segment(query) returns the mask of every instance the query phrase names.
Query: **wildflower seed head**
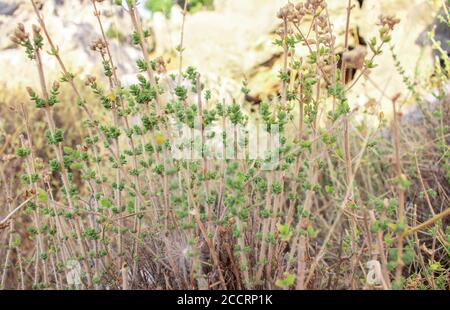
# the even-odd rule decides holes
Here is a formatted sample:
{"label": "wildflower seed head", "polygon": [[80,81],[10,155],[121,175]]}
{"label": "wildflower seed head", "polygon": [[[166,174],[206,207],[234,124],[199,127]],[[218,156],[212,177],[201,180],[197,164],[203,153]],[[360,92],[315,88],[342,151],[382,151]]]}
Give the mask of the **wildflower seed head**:
{"label": "wildflower seed head", "polygon": [[[324,0],[309,0],[304,3],[301,2],[296,4],[290,3],[287,4],[278,11],[277,16],[278,18],[295,24],[299,24],[306,15],[316,15],[317,12],[323,10],[328,6]],[[326,17],[321,17],[324,19]]]}
{"label": "wildflower seed head", "polygon": [[278,13],[277,17],[284,20],[298,24],[307,13],[302,3],[295,5],[292,3],[288,3],[288,4],[281,8]]}
{"label": "wildflower seed head", "polygon": [[385,33],[386,33],[393,30],[396,25],[400,23],[400,19],[399,19],[394,16],[388,16],[380,15],[379,17],[379,21],[378,25],[380,25]]}
{"label": "wildflower seed head", "polygon": [[55,81],[52,86],[52,90],[55,92],[56,92],[58,91],[60,87],[60,83],[57,81]]}
{"label": "wildflower seed head", "polygon": [[324,31],[328,31],[329,29],[328,21],[326,17],[321,15],[322,16],[318,16],[315,20],[315,25],[320,29]]}
{"label": "wildflower seed head", "polygon": [[304,12],[305,8],[304,9],[304,4],[300,2],[301,3],[297,3],[295,6],[296,11],[299,12]]}
{"label": "wildflower seed head", "polygon": [[156,60],[156,70],[158,74],[162,74],[167,72],[166,64],[163,58],[162,57],[158,57]]}
{"label": "wildflower seed head", "polygon": [[294,5],[291,3],[289,3],[283,7],[278,11],[277,16],[279,19],[283,19],[284,20],[288,19],[288,17],[290,17],[293,11]]}
{"label": "wildflower seed head", "polygon": [[106,43],[100,38],[99,38],[92,43],[90,47],[92,51],[98,52],[102,54],[102,55],[106,54]]}
{"label": "wildflower seed head", "polygon": [[29,41],[29,35],[26,31],[24,25],[21,23],[19,23],[16,28],[11,38],[12,41],[17,44],[23,44],[28,41]]}
{"label": "wildflower seed head", "polygon": [[312,13],[321,10],[325,9],[327,6],[326,2],[323,0],[307,0],[305,4],[305,8],[307,9],[309,13]]}
{"label": "wildflower seed head", "polygon": [[30,97],[34,97],[36,94],[32,88],[30,87],[26,87],[26,89]]}
{"label": "wildflower seed head", "polygon": [[33,1],[39,11],[40,10],[43,8],[43,3],[39,0],[33,0]]}
{"label": "wildflower seed head", "polygon": [[35,50],[37,51],[42,48],[43,44],[43,38],[41,34],[41,29],[39,26],[35,25],[32,26],[33,36],[33,41]]}
{"label": "wildflower seed head", "polygon": [[96,77],[89,75],[86,80],[85,83],[86,86],[90,86],[96,82]]}
{"label": "wildflower seed head", "polygon": [[33,35],[35,36],[39,35],[41,31],[40,27],[34,24],[32,25]]}

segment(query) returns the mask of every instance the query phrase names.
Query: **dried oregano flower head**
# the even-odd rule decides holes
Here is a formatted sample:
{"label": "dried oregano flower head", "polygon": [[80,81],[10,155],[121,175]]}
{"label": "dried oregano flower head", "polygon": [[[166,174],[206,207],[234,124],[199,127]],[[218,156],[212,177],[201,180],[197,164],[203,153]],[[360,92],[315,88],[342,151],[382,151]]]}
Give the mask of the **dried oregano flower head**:
{"label": "dried oregano flower head", "polygon": [[305,4],[305,8],[311,12],[317,11],[318,10],[322,10],[326,8],[327,6],[325,0],[307,0]]}
{"label": "dried oregano flower head", "polygon": [[278,18],[283,19],[287,19],[292,16],[294,10],[294,6],[292,3],[288,3],[278,11],[277,16]]}
{"label": "dried oregano flower head", "polygon": [[28,41],[29,41],[29,33],[27,33],[23,24],[21,23],[19,23],[16,28],[11,38],[12,41],[17,44],[23,44]]}
{"label": "dried oregano flower head", "polygon": [[[296,4],[290,3],[287,4],[278,11],[277,17],[287,22],[291,22],[298,27],[303,18],[307,15],[314,15],[314,24],[320,37],[319,42],[324,44],[329,47],[334,44],[336,38],[332,35],[331,26],[328,19],[326,15],[319,14],[328,6],[324,0],[311,0],[304,3],[301,2]],[[280,31],[279,34],[284,36],[284,31]]]}
{"label": "dried oregano flower head", "polygon": [[396,18],[394,17],[396,16],[388,16],[380,15],[379,17],[379,21],[378,25],[379,25],[388,30],[392,31],[394,28],[396,24],[400,23],[400,19]]}
{"label": "dried oregano flower head", "polygon": [[166,64],[163,58],[164,57],[159,57],[155,59],[156,65],[156,70],[158,74],[166,73],[167,71]]}
{"label": "dried oregano flower head", "polygon": [[86,78],[85,83],[86,84],[84,85],[89,86],[96,82],[96,77],[90,75]]}
{"label": "dried oregano flower head", "polygon": [[100,38],[99,38],[92,43],[90,47],[92,51],[95,51],[101,53],[102,55],[106,54],[106,43]]}
{"label": "dried oregano flower head", "polygon": [[28,93],[30,97],[32,97],[36,95],[35,91],[30,87],[26,87],[27,93]]}
{"label": "dried oregano flower head", "polygon": [[327,33],[332,29],[330,29],[327,17],[323,15],[321,15],[315,18],[315,24],[318,28],[319,32],[319,34]]}
{"label": "dried oregano flower head", "polygon": [[60,87],[60,83],[58,81],[54,81],[53,86],[52,84],[52,89],[55,93],[56,92],[58,91]]}
{"label": "dried oregano flower head", "polygon": [[38,26],[33,24],[32,26],[33,36],[33,41],[35,49],[38,50],[42,48],[43,44],[43,38],[41,34],[41,28]]}
{"label": "dried oregano flower head", "polygon": [[308,0],[304,3],[298,3],[295,5],[290,2],[280,9],[277,15],[278,18],[283,19],[287,19],[290,21],[295,22],[301,20],[302,17],[308,14],[311,15],[318,11],[325,9],[327,6],[325,0]]}
{"label": "dried oregano flower head", "polygon": [[32,25],[33,35],[33,36],[37,36],[40,35],[41,30],[40,27],[34,24]]}
{"label": "dried oregano flower head", "polygon": [[296,24],[300,22],[305,15],[309,13],[307,9],[305,7],[303,3],[297,3],[299,4],[295,5],[292,3],[288,3],[278,11],[277,16],[278,18],[292,22]]}
{"label": "dried oregano flower head", "polygon": [[39,0],[33,0],[32,2],[35,4],[37,9],[40,10],[43,8],[43,3]]}

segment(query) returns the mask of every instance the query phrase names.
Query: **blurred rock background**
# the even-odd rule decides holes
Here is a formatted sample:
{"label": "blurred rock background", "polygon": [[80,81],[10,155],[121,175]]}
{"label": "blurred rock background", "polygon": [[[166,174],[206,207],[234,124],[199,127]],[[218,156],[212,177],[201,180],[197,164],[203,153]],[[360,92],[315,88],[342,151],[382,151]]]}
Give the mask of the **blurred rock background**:
{"label": "blurred rock background", "polygon": [[[242,81],[247,78],[251,91],[249,101],[254,104],[276,94],[281,57],[280,50],[272,44],[278,24],[276,12],[287,0],[214,0],[213,7],[199,7],[187,15],[185,25],[184,66],[195,66],[219,97],[238,97]],[[441,1],[419,0],[353,0],[355,6],[352,15],[350,47],[364,46],[371,37],[378,35],[376,25],[379,14],[394,14],[402,20],[393,34],[394,48],[400,59],[407,75],[411,76],[415,74],[428,75],[433,69],[434,58],[426,34],[436,17]],[[45,0],[42,11],[49,29],[63,56],[64,60],[70,64],[71,71],[82,79],[85,74],[99,72],[98,58],[89,48],[90,43],[99,37],[99,30],[89,0]],[[0,104],[6,101],[7,93],[11,93],[37,82],[35,68],[8,38],[19,21],[28,26],[36,21],[30,3],[25,0],[0,0]],[[120,7],[108,0],[99,5],[111,44],[112,52],[124,83],[133,80],[136,73],[135,62],[141,53],[130,44],[130,22]],[[146,24],[151,30],[150,46],[153,57],[162,56],[167,62],[170,58],[169,70],[178,68],[178,58],[176,50],[180,40],[180,31],[182,23],[182,9],[176,3],[169,12],[151,12],[145,9],[145,0],[140,2],[140,10]],[[379,65],[350,94],[350,105],[363,105],[372,100],[376,100],[382,108],[394,93],[407,91],[401,77],[395,70],[390,52],[387,46],[382,54],[375,62]],[[330,0],[328,3],[340,49],[345,26],[346,0]],[[53,57],[45,57],[44,61],[48,76],[57,79],[59,70]],[[448,38],[448,27],[443,42]],[[299,55],[304,54],[305,50],[298,50]]]}

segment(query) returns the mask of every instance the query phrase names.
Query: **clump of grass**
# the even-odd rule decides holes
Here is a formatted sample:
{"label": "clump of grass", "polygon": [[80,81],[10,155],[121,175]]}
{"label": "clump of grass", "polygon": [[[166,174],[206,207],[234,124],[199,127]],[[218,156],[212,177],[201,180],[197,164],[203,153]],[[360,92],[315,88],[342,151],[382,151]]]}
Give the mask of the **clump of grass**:
{"label": "clump of grass", "polygon": [[[285,6],[276,14],[281,23],[275,43],[283,52],[283,66],[280,73],[280,95],[259,105],[260,121],[256,127],[238,103],[212,97],[195,68],[182,68],[175,74],[168,74],[163,59],[151,59],[147,47],[148,30],[143,29],[134,0],[124,2],[133,25],[132,42],[142,50],[142,58],[137,60],[137,83],[127,86],[121,84],[98,6],[104,1],[92,0],[93,11],[97,18],[100,36],[91,46],[103,68],[103,76],[88,76],[83,82],[95,97],[87,100],[75,75],[69,72],[48,28],[36,1],[31,0],[38,20],[31,33],[20,23],[12,39],[24,48],[30,65],[36,65],[41,89],[27,88],[30,101],[44,116],[46,132],[33,131],[24,105],[15,109],[23,120],[15,153],[3,157],[1,174],[8,214],[0,223],[0,229],[6,232],[8,247],[0,252],[3,259],[2,284],[3,288],[152,289],[274,289],[278,288],[309,289],[319,288],[336,289],[447,288],[450,232],[445,222],[448,216],[448,172],[428,171],[430,158],[441,158],[437,165],[444,171],[448,161],[448,104],[433,114],[440,127],[433,135],[424,124],[426,136],[403,122],[399,113],[400,95],[392,99],[394,116],[392,135],[384,129],[386,121],[381,114],[377,128],[355,123],[355,113],[377,113],[369,106],[366,112],[351,110],[346,94],[375,64],[376,58],[391,39],[391,34],[399,20],[393,17],[380,17],[379,35],[370,40],[370,53],[361,55],[359,71],[352,80],[345,77],[346,67],[351,65],[348,50],[349,25],[346,30],[342,65],[338,67],[336,39],[325,0],[310,0]],[[83,140],[77,146],[67,142],[63,124],[57,126],[54,116],[55,106],[71,103],[60,100],[61,83],[71,87],[83,119]],[[63,74],[58,81],[48,80],[42,57],[55,57]],[[294,49],[299,45],[305,45],[310,53],[305,57],[295,56]],[[92,111],[94,105],[104,109],[107,119],[100,119]],[[11,178],[9,167],[19,164],[20,178]],[[443,86],[449,73],[441,70],[436,73]],[[448,98],[442,86],[437,96],[442,102]],[[353,8],[349,0],[346,17],[348,26]],[[45,147],[34,143],[43,135],[47,138]],[[182,65],[183,31],[178,54]],[[41,157],[43,148],[51,154],[45,162]]]}

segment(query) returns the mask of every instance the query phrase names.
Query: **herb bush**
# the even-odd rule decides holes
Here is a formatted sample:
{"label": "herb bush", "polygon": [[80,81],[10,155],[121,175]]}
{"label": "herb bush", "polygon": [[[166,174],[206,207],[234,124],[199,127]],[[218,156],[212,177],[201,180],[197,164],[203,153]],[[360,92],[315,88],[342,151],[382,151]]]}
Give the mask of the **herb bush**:
{"label": "herb bush", "polygon": [[[103,76],[89,76],[78,84],[76,76],[67,70],[65,59],[52,39],[52,29],[47,28],[38,1],[32,0],[37,23],[29,30],[20,23],[11,39],[25,51],[23,60],[34,66],[41,85],[39,89],[27,88],[29,102],[42,116],[46,131],[33,132],[24,105],[14,108],[21,118],[19,146],[13,153],[2,156],[0,172],[7,214],[0,222],[1,234],[7,238],[8,246],[0,249],[2,268],[1,287],[13,289],[260,289],[326,289],[448,289],[449,248],[449,155],[448,98],[445,90],[449,69],[448,56],[434,39],[435,50],[442,51],[443,66],[437,64],[434,75],[418,84],[404,74],[391,34],[399,20],[391,16],[380,16],[379,35],[369,40],[369,53],[349,54],[347,25],[342,61],[337,52],[335,35],[325,0],[308,0],[295,4],[289,3],[276,14],[280,24],[275,43],[283,53],[283,66],[279,74],[280,90],[273,100],[259,104],[259,127],[270,145],[265,152],[254,154],[255,133],[250,126],[253,122],[238,103],[215,98],[195,68],[182,67],[182,39],[179,49],[180,71],[168,75],[163,58],[151,59],[147,47],[148,30],[143,29],[134,0],[114,1],[125,8],[135,28],[129,30],[133,43],[142,50],[142,58],[136,61],[137,83],[127,86],[121,84],[102,24],[99,8],[103,1],[91,1],[102,36],[90,46],[103,67]],[[393,120],[378,114],[378,126],[355,126],[355,115],[363,111],[351,110],[346,94],[376,65],[377,57],[390,46],[396,61],[396,70],[403,75],[411,93],[397,95],[391,99]],[[84,141],[75,146],[65,140],[64,124],[57,126],[54,117],[55,106],[77,104],[83,119]],[[402,121],[401,105],[411,96],[419,105],[424,116],[419,126]],[[55,57],[62,73],[58,81],[49,80],[42,62],[43,57]],[[60,95],[61,84],[68,84],[77,98],[76,102],[62,101]],[[433,109],[420,99],[430,88],[440,105]],[[94,105],[105,109],[107,120],[97,119],[91,110]],[[293,51],[299,45],[308,47],[309,55],[300,59]],[[359,63],[355,76],[348,78],[346,68]],[[10,178],[11,166],[21,167],[18,178]],[[38,147],[34,140],[45,137],[46,145]],[[351,20],[352,6],[350,0],[345,18]],[[89,101],[83,96],[86,89],[93,93]],[[175,86],[170,88],[163,78],[168,76]],[[308,23],[309,32],[303,32],[300,23]],[[242,92],[247,95],[250,91],[244,82]],[[49,160],[41,158],[44,151],[50,154]],[[217,152],[210,145],[223,145]],[[448,25],[447,14],[442,20]]]}

